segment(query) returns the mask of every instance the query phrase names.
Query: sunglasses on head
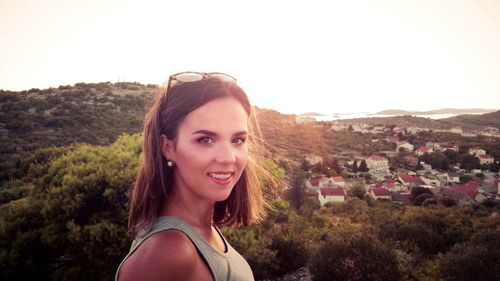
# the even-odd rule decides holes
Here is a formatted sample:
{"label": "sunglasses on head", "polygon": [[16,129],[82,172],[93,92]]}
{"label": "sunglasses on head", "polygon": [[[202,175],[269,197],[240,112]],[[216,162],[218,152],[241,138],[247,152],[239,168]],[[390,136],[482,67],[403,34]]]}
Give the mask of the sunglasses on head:
{"label": "sunglasses on head", "polygon": [[222,73],[218,72],[180,72],[169,76],[167,87],[167,91],[173,86],[178,84],[185,83],[194,82],[202,80],[206,78],[218,78],[224,81],[234,82],[238,81],[235,78],[227,74]]}

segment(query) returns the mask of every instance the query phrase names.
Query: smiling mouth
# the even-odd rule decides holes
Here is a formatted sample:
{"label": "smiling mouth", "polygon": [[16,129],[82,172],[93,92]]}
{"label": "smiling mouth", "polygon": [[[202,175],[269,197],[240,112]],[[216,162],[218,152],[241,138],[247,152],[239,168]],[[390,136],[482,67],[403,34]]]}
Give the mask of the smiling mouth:
{"label": "smiling mouth", "polygon": [[217,180],[222,180],[222,181],[230,179],[233,174],[232,172],[219,172],[217,173],[208,173],[209,176]]}

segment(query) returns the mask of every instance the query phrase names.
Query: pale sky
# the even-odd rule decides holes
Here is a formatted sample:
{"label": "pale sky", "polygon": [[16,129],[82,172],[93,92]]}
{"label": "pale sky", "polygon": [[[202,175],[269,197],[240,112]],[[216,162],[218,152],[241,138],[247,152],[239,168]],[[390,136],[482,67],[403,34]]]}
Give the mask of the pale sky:
{"label": "pale sky", "polygon": [[162,84],[170,74],[186,70],[223,72],[236,76],[254,105],[287,113],[301,113],[312,111],[322,113],[375,112],[386,109],[425,110],[444,108],[470,108],[474,107],[500,109],[500,0],[409,0],[277,1],[269,0],[237,1],[203,0],[147,1],[100,0],[0,0],[0,89],[22,90],[70,85],[80,82],[129,81]]}

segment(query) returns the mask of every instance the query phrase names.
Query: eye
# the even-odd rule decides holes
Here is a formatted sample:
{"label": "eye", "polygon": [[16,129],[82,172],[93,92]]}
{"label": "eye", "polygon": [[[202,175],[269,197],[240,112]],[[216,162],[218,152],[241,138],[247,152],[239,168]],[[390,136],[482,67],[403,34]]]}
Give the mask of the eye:
{"label": "eye", "polygon": [[235,138],[233,141],[233,143],[238,144],[242,144],[246,142],[246,138],[240,137],[239,138]]}
{"label": "eye", "polygon": [[208,136],[204,136],[197,139],[198,144],[199,143],[206,144],[210,144],[214,142],[213,139]]}

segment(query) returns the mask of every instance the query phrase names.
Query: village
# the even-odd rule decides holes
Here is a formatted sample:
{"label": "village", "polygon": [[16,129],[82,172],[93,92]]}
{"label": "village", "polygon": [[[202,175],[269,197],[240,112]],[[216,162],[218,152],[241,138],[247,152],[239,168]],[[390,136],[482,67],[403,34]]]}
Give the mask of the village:
{"label": "village", "polygon": [[[484,149],[480,147],[474,147],[468,148],[469,159],[477,165],[451,165],[446,169],[438,169],[421,159],[436,153],[459,153],[459,146],[448,143],[433,142],[429,141],[425,145],[417,146],[405,140],[401,140],[400,136],[431,130],[417,127],[402,128],[362,124],[350,125],[333,123],[329,129],[336,131],[350,131],[359,132],[367,135],[374,134],[386,133],[388,137],[384,141],[393,146],[395,150],[386,150],[364,156],[351,153],[330,156],[339,159],[339,164],[343,169],[341,174],[329,176],[323,173],[312,173],[311,169],[325,164],[322,156],[311,154],[304,154],[304,165],[310,167],[305,183],[309,196],[317,197],[321,206],[331,202],[345,202],[350,195],[353,188],[361,189],[368,196],[375,200],[386,200],[398,204],[407,204],[416,202],[420,205],[436,204],[436,198],[444,199],[450,204],[464,205],[471,204],[478,204],[487,200],[500,200],[500,184],[498,168],[498,161]],[[470,132],[456,128],[446,131],[468,137],[482,135],[493,137],[500,137],[498,129],[490,128],[480,132]],[[397,165],[390,159],[403,155]],[[285,181],[286,189],[292,188],[289,180]]]}

